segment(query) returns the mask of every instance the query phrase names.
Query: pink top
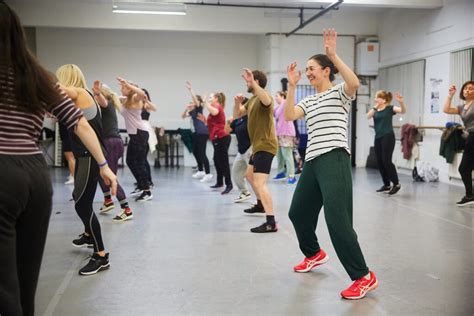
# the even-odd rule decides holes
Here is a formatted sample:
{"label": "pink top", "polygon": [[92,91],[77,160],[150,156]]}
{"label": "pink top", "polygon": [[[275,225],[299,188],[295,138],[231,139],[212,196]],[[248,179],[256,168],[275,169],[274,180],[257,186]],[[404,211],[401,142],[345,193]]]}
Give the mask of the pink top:
{"label": "pink top", "polygon": [[277,136],[296,136],[296,133],[293,121],[286,121],[284,117],[284,108],[285,102],[281,102],[283,103],[275,107],[274,112],[276,131]]}
{"label": "pink top", "polygon": [[129,135],[133,135],[137,134],[137,130],[148,131],[148,129],[144,121],[142,120],[141,115],[142,109],[129,109],[124,106],[123,105],[121,113],[124,118],[126,129]]}

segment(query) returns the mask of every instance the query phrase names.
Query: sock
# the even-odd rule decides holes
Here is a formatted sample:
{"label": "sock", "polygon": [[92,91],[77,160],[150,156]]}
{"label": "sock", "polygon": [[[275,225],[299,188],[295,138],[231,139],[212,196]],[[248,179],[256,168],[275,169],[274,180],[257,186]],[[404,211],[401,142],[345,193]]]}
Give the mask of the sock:
{"label": "sock", "polygon": [[257,207],[261,209],[264,209],[263,205],[261,201],[262,200],[257,199]]}
{"label": "sock", "polygon": [[276,223],[275,222],[275,216],[273,215],[268,215],[267,214],[266,219],[267,224],[273,225],[273,227]]}
{"label": "sock", "polygon": [[371,276],[370,277],[370,272],[365,276],[363,277],[367,280],[369,280]]}
{"label": "sock", "polygon": [[110,191],[106,192],[104,192],[104,199],[106,204],[112,203],[112,199]]}
{"label": "sock", "polygon": [[120,201],[119,202],[121,206],[121,209],[126,209],[128,208],[129,210],[129,205],[127,200],[125,199]]}

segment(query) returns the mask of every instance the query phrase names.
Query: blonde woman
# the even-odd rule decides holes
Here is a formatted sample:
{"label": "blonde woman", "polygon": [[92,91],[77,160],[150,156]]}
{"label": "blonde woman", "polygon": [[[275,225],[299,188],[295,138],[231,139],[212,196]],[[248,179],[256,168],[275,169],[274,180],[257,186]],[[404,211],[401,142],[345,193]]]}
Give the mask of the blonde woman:
{"label": "blonde woman", "polygon": [[[124,155],[124,145],[121,137],[119,133],[117,114],[121,109],[121,103],[118,95],[114,92],[106,85],[96,80],[92,88],[95,99],[101,108],[103,133],[103,141],[107,154],[108,163],[112,171],[117,175],[118,163],[119,159]],[[133,218],[133,214],[128,202],[123,188],[118,183],[116,196],[121,208],[121,212],[112,219],[116,222],[122,222]],[[99,178],[99,182],[104,196],[104,201],[103,205],[100,209],[100,213],[107,213],[115,207],[111,196],[110,189]]]}
{"label": "blonde woman", "polygon": [[[70,133],[72,149],[76,160],[76,166],[74,178],[74,187],[73,196],[75,203],[75,208],[84,225],[84,233],[81,234],[78,239],[73,240],[73,246],[78,247],[88,247],[92,246],[94,250],[92,257],[88,264],[79,270],[79,275],[91,275],[106,269],[110,268],[109,258],[109,254],[105,252],[105,249],[102,237],[100,224],[93,210],[93,201],[97,187],[100,167],[101,168],[107,165],[107,161],[98,163],[92,158],[92,154],[75,134]],[[92,95],[88,90],[84,76],[78,66],[71,64],[67,64],[58,68],[56,75],[62,87],[68,95],[75,103],[77,107],[83,111],[85,117],[98,138],[101,142],[102,126],[100,110]]]}
{"label": "blonde woman", "polygon": [[148,102],[145,92],[141,89],[120,77],[117,78],[121,87],[121,91],[122,95],[121,99],[122,109],[121,113],[124,117],[126,128],[130,138],[130,141],[127,148],[127,154],[126,161],[137,182],[137,187],[132,194],[141,194],[134,200],[139,201],[146,201],[152,199],[151,186],[150,178],[151,180],[150,170],[146,168],[148,144],[149,135],[148,128],[141,116],[143,108],[147,110],[155,111],[156,109],[153,103]]}

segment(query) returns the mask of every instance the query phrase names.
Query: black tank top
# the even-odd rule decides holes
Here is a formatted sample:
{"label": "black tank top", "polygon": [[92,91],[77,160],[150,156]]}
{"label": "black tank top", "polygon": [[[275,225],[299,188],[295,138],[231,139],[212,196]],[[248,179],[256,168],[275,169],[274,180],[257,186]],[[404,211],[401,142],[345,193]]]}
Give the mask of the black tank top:
{"label": "black tank top", "polygon": [[149,112],[144,108],[143,108],[141,113],[141,117],[143,121],[144,120],[148,121],[150,117],[150,112]]}
{"label": "black tank top", "polygon": [[[85,117],[97,136],[101,145],[103,153],[105,148],[102,141],[102,124],[101,113],[100,109],[93,96],[90,92],[86,90],[94,100],[94,104],[87,108],[82,110]],[[76,134],[72,131],[70,131],[70,135],[72,150],[75,157],[90,157],[91,155],[87,148],[84,145]]]}

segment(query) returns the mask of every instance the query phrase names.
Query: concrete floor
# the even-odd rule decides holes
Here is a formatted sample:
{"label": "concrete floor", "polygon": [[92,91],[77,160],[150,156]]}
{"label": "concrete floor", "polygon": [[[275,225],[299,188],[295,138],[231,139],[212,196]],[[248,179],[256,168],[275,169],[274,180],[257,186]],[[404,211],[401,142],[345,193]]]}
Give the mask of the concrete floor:
{"label": "concrete floor", "polygon": [[[318,235],[321,244],[331,258],[328,263],[306,274],[293,273],[292,267],[302,259],[293,228],[287,216],[294,186],[274,182],[270,184],[280,231],[274,234],[251,234],[249,229],[263,222],[263,216],[247,216],[241,211],[251,203],[232,203],[237,191],[225,197],[191,177],[191,168],[153,170],[155,186],[153,202],[131,203],[135,219],[124,223],[115,223],[110,220],[118,211],[118,207],[106,216],[99,215],[106,248],[110,253],[111,269],[93,276],[78,276],[78,269],[86,263],[90,250],[72,248],[71,241],[84,229],[69,200],[72,187],[63,185],[66,175],[65,170],[51,170],[55,191],[53,212],[37,294],[37,315],[312,315],[474,315],[474,220],[474,208],[457,208],[454,204],[463,194],[462,187],[438,183],[413,183],[409,177],[401,176],[402,189],[395,197],[373,192],[381,185],[380,175],[374,170],[358,169],[354,171],[354,223],[366,261],[379,279],[379,288],[361,301],[344,301],[338,294],[351,282],[339,262],[329,239],[324,216],[320,216]],[[118,172],[127,192],[131,192],[133,180],[128,170]],[[102,195],[97,193],[96,210],[100,207]]]}

